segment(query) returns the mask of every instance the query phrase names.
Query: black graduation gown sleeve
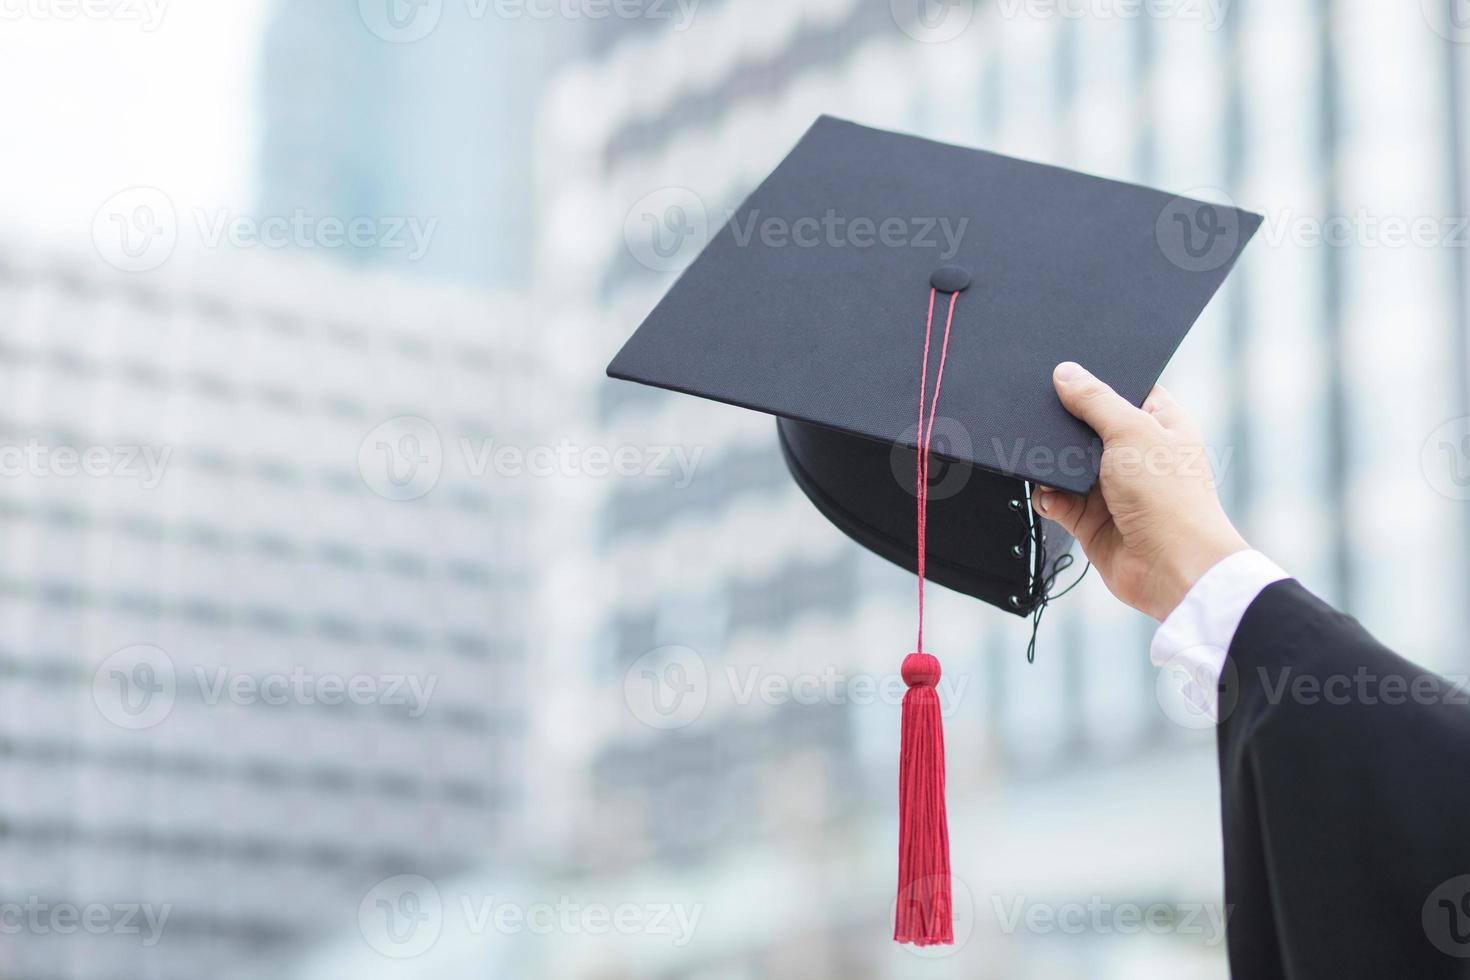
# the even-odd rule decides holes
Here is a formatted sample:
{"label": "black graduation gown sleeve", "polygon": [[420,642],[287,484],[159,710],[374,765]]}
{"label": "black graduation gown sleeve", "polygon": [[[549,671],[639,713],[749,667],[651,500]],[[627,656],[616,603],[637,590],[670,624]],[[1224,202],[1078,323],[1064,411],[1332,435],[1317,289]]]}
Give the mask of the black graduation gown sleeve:
{"label": "black graduation gown sleeve", "polygon": [[1218,749],[1221,778],[1229,957],[1234,980],[1285,978],[1470,978],[1470,706],[1464,683],[1444,679],[1400,657],[1376,642],[1355,620],[1334,610],[1291,579],[1266,588],[1248,609],[1231,643],[1221,680]]}

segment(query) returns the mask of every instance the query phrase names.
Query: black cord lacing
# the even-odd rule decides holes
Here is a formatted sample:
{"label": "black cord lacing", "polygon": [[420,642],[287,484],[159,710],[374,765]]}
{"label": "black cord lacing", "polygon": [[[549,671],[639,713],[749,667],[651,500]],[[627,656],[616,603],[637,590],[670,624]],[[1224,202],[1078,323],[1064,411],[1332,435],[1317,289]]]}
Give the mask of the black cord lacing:
{"label": "black cord lacing", "polygon": [[1029,543],[1033,559],[1028,582],[1028,597],[1031,602],[1031,633],[1027,648],[1027,663],[1034,663],[1039,627],[1043,613],[1049,604],[1075,589],[1086,576],[1091,567],[1090,560],[1074,581],[1055,595],[1051,592],[1060,574],[1075,563],[1075,557],[1070,553],[1060,556],[1052,568],[1048,569],[1044,522],[1037,517],[1032,505],[1033,486],[1029,481],[1025,483],[1025,513],[1027,524],[1020,548]]}

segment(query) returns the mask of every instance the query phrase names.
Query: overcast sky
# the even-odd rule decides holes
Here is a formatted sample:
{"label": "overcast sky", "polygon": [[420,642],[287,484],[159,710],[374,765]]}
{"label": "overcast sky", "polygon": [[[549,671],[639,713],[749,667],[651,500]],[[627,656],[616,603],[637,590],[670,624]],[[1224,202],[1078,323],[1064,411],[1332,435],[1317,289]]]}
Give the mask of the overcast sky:
{"label": "overcast sky", "polygon": [[247,206],[254,195],[253,176],[257,120],[255,101],[257,55],[271,0],[0,0],[0,161],[0,234],[12,241],[43,241],[65,248],[91,248],[91,221],[99,206],[118,191],[137,185],[161,188],[179,205]]}

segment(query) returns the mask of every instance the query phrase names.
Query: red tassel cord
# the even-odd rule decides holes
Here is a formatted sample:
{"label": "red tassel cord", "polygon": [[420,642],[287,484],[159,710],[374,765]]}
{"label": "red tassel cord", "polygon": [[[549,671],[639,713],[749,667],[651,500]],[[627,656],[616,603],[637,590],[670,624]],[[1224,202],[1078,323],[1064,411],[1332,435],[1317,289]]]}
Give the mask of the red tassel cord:
{"label": "red tassel cord", "polygon": [[923,622],[929,458],[934,418],[945,366],[957,293],[951,293],[933,392],[926,419],[925,400],[936,290],[931,287],[920,382],[916,464],[918,616],[916,651],[905,658],[901,672],[908,689],[903,699],[899,775],[899,868],[894,940],[921,946],[953,943],[953,921],[945,790],[945,764],[941,709],[936,687],[942,672],[938,659],[923,651]]}

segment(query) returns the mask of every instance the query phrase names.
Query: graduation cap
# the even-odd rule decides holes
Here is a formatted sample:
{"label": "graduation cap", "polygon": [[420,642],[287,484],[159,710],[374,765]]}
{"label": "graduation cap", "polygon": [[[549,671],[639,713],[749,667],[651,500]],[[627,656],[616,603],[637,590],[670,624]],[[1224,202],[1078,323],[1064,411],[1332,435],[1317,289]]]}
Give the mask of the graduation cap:
{"label": "graduation cap", "polygon": [[1093,431],[1062,408],[1050,379],[1056,363],[1075,360],[1138,406],[1260,223],[1259,215],[1063,169],[866,127],[823,116],[710,240],[609,365],[609,375],[774,414],[784,457],[796,482],[824,515],[864,547],[919,574],[920,642],[906,661],[900,823],[900,893],[895,939],[925,943],[950,941],[947,837],[944,832],[942,739],[934,686],[940,668],[922,647],[922,588],[925,577],[1019,615],[1040,616],[1073,542],[1057,525],[1034,517],[1028,494],[1036,483],[1085,494],[1097,480],[1102,445]]}

